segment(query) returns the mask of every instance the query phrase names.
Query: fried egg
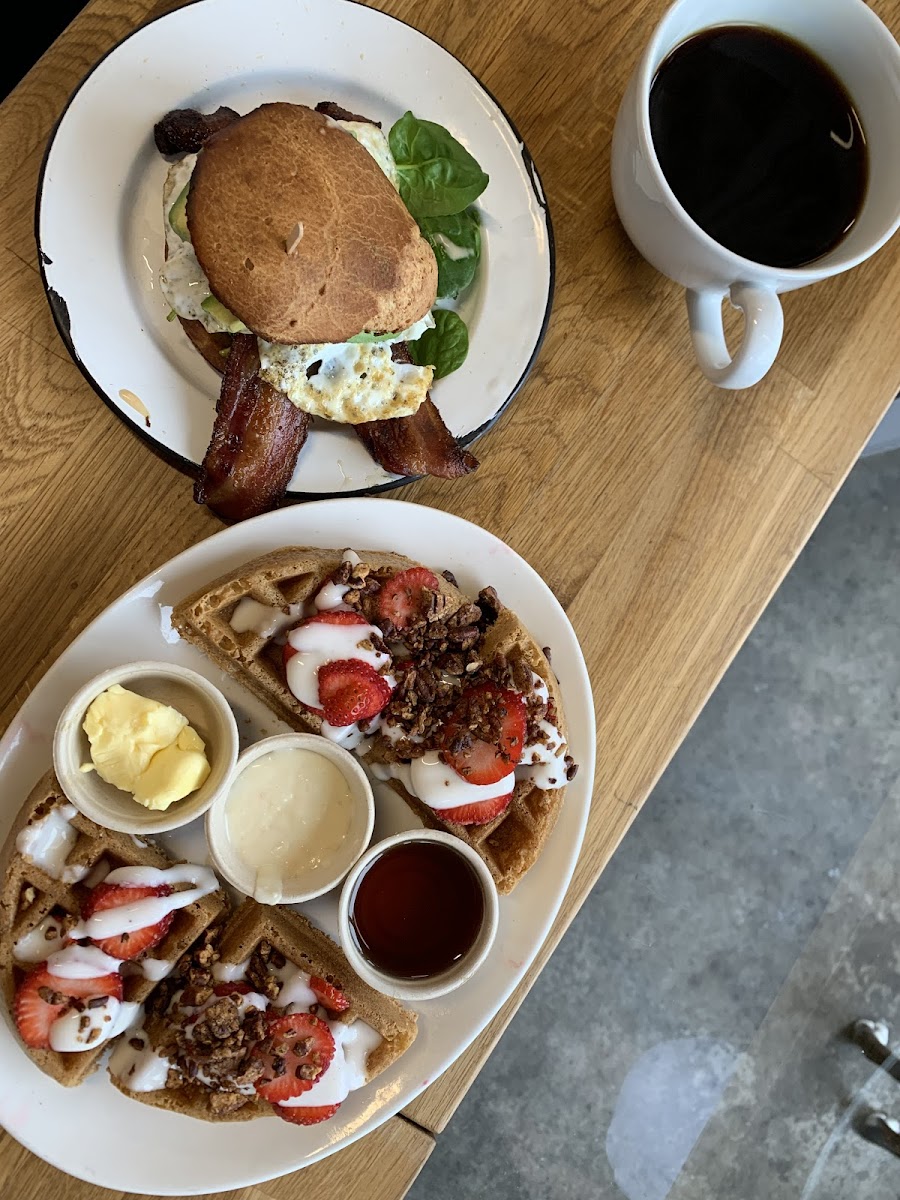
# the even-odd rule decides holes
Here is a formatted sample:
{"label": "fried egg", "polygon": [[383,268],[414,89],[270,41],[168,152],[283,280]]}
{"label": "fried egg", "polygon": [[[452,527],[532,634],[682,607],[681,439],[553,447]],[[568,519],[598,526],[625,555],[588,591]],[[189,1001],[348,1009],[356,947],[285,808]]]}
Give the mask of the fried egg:
{"label": "fried egg", "polygon": [[395,188],[399,191],[399,178],[394,159],[391,153],[388,139],[384,132],[376,126],[366,122],[336,121],[335,125],[345,130],[366,149]]}
{"label": "fried egg", "polygon": [[285,394],[301,410],[336,422],[354,424],[410,415],[416,411],[424,400],[433,378],[433,368],[393,362],[389,343],[378,343],[285,346],[258,339],[261,377]]}

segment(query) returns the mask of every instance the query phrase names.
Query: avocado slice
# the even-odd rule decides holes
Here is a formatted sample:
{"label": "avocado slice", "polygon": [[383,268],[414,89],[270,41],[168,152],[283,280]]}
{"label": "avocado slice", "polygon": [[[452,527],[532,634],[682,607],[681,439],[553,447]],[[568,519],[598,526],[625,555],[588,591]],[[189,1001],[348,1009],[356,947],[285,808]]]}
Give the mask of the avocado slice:
{"label": "avocado slice", "polygon": [[169,222],[172,228],[183,241],[191,241],[186,218],[186,203],[190,182],[187,183],[172,206],[169,213]]}
{"label": "avocado slice", "polygon": [[216,297],[209,295],[201,303],[202,308],[221,323],[227,332],[233,334],[250,332],[246,325],[230,312]]}
{"label": "avocado slice", "polygon": [[371,333],[362,332],[349,338],[348,337],[347,342],[355,344],[367,344],[383,342],[397,337],[396,333],[371,334]]}

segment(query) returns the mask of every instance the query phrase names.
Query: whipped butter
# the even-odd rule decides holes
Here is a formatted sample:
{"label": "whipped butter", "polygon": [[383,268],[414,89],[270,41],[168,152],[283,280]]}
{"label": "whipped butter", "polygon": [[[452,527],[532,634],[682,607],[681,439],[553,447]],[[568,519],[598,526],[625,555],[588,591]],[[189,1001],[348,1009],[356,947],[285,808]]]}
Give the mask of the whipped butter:
{"label": "whipped butter", "polygon": [[204,742],[182,714],[170,706],[140,695],[115,684],[95,698],[86,711],[83,727],[90,744],[91,762],[83,766],[81,770],[95,770],[104,781],[121,790],[131,792],[135,800],[150,810],[162,812],[203,785],[210,771]]}
{"label": "whipped butter", "polygon": [[226,801],[225,816],[228,838],[238,856],[255,874],[254,898],[263,903],[278,903],[284,895],[297,894],[327,883],[335,861],[356,823],[356,806],[350,786],[342,771],[327,758],[309,749],[275,749],[249,763],[235,778]]}

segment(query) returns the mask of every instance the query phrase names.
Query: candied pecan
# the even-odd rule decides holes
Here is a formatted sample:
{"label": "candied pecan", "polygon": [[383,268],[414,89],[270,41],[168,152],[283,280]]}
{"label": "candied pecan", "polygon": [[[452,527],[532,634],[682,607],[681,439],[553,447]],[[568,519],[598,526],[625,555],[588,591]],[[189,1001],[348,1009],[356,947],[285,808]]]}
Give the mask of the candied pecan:
{"label": "candied pecan", "polygon": [[265,1072],[265,1065],[259,1058],[250,1058],[243,1067],[241,1073],[234,1076],[234,1083],[240,1086],[244,1086],[255,1083]]}
{"label": "candied pecan", "polygon": [[145,1048],[146,1042],[144,1038],[139,1036],[129,1037],[128,1044],[137,1051],[141,1051]]}
{"label": "candied pecan", "polygon": [[566,766],[566,777],[567,781],[571,781],[575,776],[579,768],[577,763],[574,760],[571,755],[566,755],[564,759]]}
{"label": "candied pecan", "polygon": [[487,625],[493,624],[497,619],[504,606],[500,600],[496,591],[491,585],[478,592],[477,603],[481,611],[483,623]]}
{"label": "candied pecan", "polygon": [[238,1007],[230,996],[225,996],[216,1000],[206,1011],[204,1015],[204,1022],[215,1037],[223,1039],[234,1033],[241,1027],[241,1017]]}
{"label": "candied pecan", "polygon": [[243,1026],[244,1031],[247,1038],[250,1042],[260,1042],[265,1035],[266,1023],[264,1014],[259,1010],[254,1009],[247,1014]]}

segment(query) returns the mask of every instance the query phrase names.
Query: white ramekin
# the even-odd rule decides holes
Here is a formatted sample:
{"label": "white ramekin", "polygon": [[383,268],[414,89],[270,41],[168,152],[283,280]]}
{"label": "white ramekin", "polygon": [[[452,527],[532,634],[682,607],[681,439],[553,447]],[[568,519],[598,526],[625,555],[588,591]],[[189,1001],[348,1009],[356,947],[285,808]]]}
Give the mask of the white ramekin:
{"label": "white ramekin", "polygon": [[[484,861],[464,842],[448,833],[423,828],[403,832],[375,844],[361,857],[344,882],[339,905],[339,936],[344,953],[357,974],[380,992],[401,1000],[414,1001],[435,998],[450,992],[468,980],[486,959],[496,935],[499,916],[498,893],[493,879]],[[351,913],[358,884],[372,862],[393,847],[413,842],[430,842],[445,845],[456,852],[471,865],[481,885],[484,901],[484,914],[481,930],[469,952],[458,962],[442,974],[419,980],[402,979],[380,970],[361,953],[352,930]]]}
{"label": "white ramekin", "polygon": [[206,834],[210,854],[214,867],[239,892],[253,896],[256,884],[256,871],[241,857],[239,845],[235,845],[229,836],[226,809],[231,787],[244,769],[264,755],[281,750],[309,750],[322,756],[338,767],[347,782],[357,811],[353,828],[327,877],[318,878],[315,887],[290,891],[286,882],[279,903],[294,903],[310,900],[335,888],[344,878],[369,844],[374,826],[374,798],[369,780],[355,756],[328,739],[317,735],[290,733],[262,739],[242,752],[227,787],[219,792],[206,817]]}
{"label": "white ramekin", "polygon": [[[134,835],[160,833],[180,827],[205,813],[230,777],[238,755],[238,733],[234,715],[224,695],[204,677],[188,668],[162,662],[139,661],[112,668],[98,675],[78,691],[65,707],[56,726],[53,745],[54,770],[65,794],[83,815],[107,828]],[[91,761],[90,744],[82,726],[88,706],[101,693],[116,684],[145,697],[169,705],[181,713],[204,742],[211,772],[202,786],[162,812],[148,809],[134,800],[131,794],[103,781],[96,771],[81,771],[82,765]]]}

